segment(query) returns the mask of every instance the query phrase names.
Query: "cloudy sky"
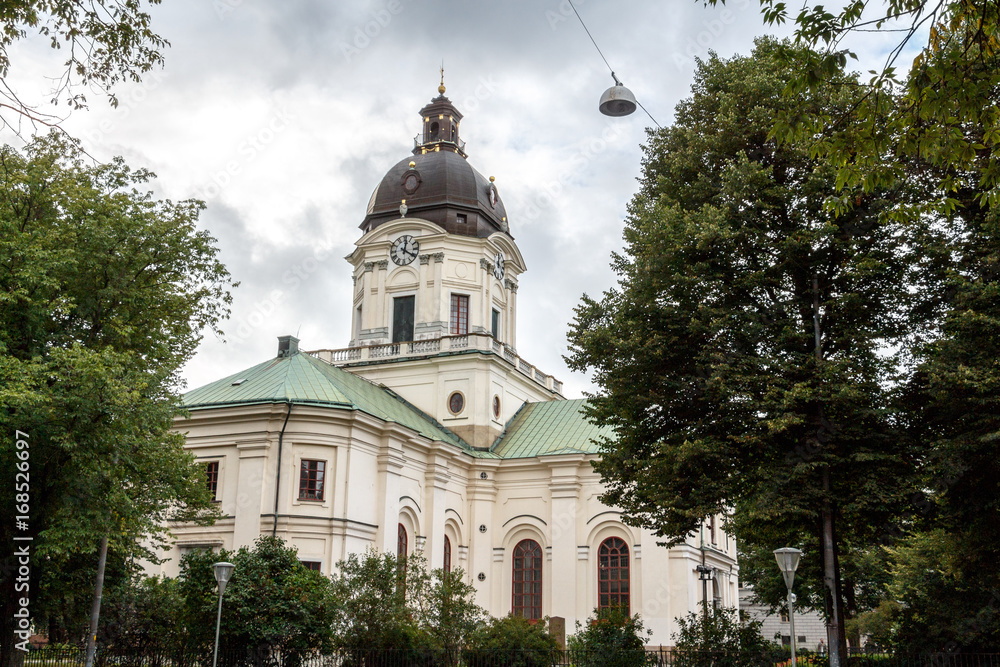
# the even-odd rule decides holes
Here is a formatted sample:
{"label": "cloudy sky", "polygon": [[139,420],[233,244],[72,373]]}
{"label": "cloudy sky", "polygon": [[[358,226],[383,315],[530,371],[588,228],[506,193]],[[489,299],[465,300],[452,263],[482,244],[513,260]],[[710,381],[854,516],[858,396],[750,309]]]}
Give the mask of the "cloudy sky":
{"label": "cloudy sky", "polygon": [[[350,337],[351,271],[344,257],[351,252],[372,191],[388,168],[408,155],[421,122],[417,111],[435,95],[443,60],[447,94],[465,116],[461,128],[470,162],[484,175],[493,175],[529,270],[520,278],[517,352],[529,362],[564,381],[568,398],[592,389],[588,378],[565,368],[566,332],[580,294],[598,295],[614,283],[609,254],[621,247],[623,220],[640,171],[642,142],[651,119],[640,112],[618,120],[599,115],[596,102],[613,79],[566,0],[286,0],[167,0],[153,11],[154,29],[170,41],[165,67],[138,84],[119,88],[120,107],[113,109],[93,95],[90,110],[74,112],[63,125],[99,160],[122,154],[133,167],[145,166],[157,173],[156,194],[173,200],[198,196],[209,205],[200,222],[218,239],[222,259],[239,282],[224,341],[209,333],[183,373],[190,389],[235,372],[275,355],[277,335],[297,333],[306,349],[346,347]],[[733,0],[724,8],[707,8],[696,0],[575,0],[577,8],[618,75],[662,126],[671,123],[675,104],[690,93],[696,58],[750,52],[754,37],[776,30],[763,27],[756,0]],[[60,58],[38,37],[20,42],[12,51],[11,83],[25,100],[46,100],[48,76],[58,75]],[[876,60],[881,44],[872,40],[859,55]],[[8,133],[1,139],[22,144]]]}

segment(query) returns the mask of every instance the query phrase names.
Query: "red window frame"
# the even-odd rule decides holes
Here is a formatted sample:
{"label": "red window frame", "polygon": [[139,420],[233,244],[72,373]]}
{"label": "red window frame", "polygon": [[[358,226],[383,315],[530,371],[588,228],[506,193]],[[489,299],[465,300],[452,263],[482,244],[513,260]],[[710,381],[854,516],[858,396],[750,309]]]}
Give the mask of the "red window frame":
{"label": "red window frame", "polygon": [[206,483],[208,489],[212,495],[213,500],[215,500],[217,496],[219,473],[220,465],[219,461],[210,461],[205,464],[206,472]]}
{"label": "red window frame", "polygon": [[301,564],[308,570],[319,572],[323,571],[322,570],[322,563],[319,561],[300,561]]}
{"label": "red window frame", "polygon": [[300,475],[299,500],[317,500],[321,501],[324,499],[325,483],[325,461],[320,460],[302,459],[300,467]]}
{"label": "red window frame", "polygon": [[626,614],[630,614],[630,567],[629,550],[625,541],[617,537],[610,537],[602,542],[598,550],[598,609],[618,608]]}
{"label": "red window frame", "polygon": [[451,294],[451,310],[450,331],[451,335],[467,335],[469,322],[469,295]]}
{"label": "red window frame", "polygon": [[452,548],[450,540],[448,536],[444,536],[444,551],[443,568],[445,572],[451,572]]}
{"label": "red window frame", "polygon": [[519,542],[515,547],[513,552],[512,573],[512,615],[519,616],[532,620],[542,619],[542,549],[538,543],[530,539],[526,539]]}

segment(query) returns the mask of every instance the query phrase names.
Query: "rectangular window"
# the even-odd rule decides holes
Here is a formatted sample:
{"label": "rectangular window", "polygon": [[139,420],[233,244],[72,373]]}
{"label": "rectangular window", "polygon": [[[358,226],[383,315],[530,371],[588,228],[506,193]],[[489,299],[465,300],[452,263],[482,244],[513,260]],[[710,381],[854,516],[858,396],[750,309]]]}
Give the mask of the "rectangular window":
{"label": "rectangular window", "polygon": [[355,340],[355,344],[359,346],[360,342],[361,333],[363,328],[362,323],[363,308],[360,304],[356,309]]}
{"label": "rectangular window", "polygon": [[206,480],[207,486],[214,501],[217,497],[219,470],[219,461],[211,461],[206,464]]}
{"label": "rectangular window", "polygon": [[493,337],[499,340],[500,334],[500,313],[498,309],[493,309],[492,312],[491,328]]}
{"label": "rectangular window", "polygon": [[320,561],[299,561],[307,570],[321,572],[321,565],[322,565]]}
{"label": "rectangular window", "polygon": [[311,460],[302,460],[301,465],[300,479],[299,498],[303,500],[323,500],[325,475],[325,461]]}
{"label": "rectangular window", "polygon": [[413,341],[414,328],[414,314],[415,298],[412,294],[407,296],[393,298],[393,320],[392,343]]}
{"label": "rectangular window", "polygon": [[466,224],[467,220],[467,216],[464,214],[457,214],[457,223],[460,224]]}
{"label": "rectangular window", "polygon": [[467,295],[461,295],[453,294],[451,297],[451,320],[450,331],[451,335],[468,335],[469,298]]}

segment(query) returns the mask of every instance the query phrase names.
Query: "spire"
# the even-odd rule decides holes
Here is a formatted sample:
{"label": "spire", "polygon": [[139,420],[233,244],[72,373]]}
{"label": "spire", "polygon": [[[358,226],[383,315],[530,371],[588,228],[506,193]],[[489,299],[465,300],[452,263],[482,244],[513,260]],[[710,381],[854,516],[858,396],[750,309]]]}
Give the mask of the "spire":
{"label": "spire", "polygon": [[462,157],[466,157],[464,150],[465,143],[459,137],[459,125],[462,115],[445,95],[443,60],[440,70],[441,81],[438,89],[439,95],[419,111],[423,121],[422,133],[415,137],[413,154],[419,154],[444,151],[459,153]]}

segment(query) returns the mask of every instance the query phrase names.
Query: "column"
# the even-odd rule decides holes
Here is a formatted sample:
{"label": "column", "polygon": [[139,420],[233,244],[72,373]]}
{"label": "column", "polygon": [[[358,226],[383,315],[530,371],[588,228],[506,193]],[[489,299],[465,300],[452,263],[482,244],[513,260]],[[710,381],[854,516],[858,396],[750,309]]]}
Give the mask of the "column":
{"label": "column", "polygon": [[[427,541],[425,548],[425,554],[429,570],[443,567],[445,527],[446,495],[446,486],[450,478],[446,457],[440,454],[429,456],[425,477],[425,509],[424,518]],[[457,567],[458,545],[452,545],[452,564],[453,568]]]}
{"label": "column", "polygon": [[[376,549],[395,554],[397,546],[397,528],[399,521],[399,501],[401,484],[400,477],[404,462],[402,441],[387,434],[377,458],[377,506],[378,528],[376,532]],[[415,534],[408,537],[415,542]]]}
{"label": "column", "polygon": [[567,626],[572,628],[582,612],[587,617],[586,610],[577,609],[581,601],[578,588],[586,589],[586,580],[578,581],[577,548],[578,499],[581,487],[578,469],[580,461],[574,460],[565,464],[552,467],[550,486],[552,500],[550,521],[551,533],[552,563],[550,581],[543,587],[543,593],[549,600],[549,615],[565,618]]}
{"label": "column", "polygon": [[236,443],[239,456],[237,495],[234,522],[233,549],[245,546],[252,546],[261,533],[261,513],[269,513],[273,511],[273,497],[268,504],[268,499],[263,498],[264,478],[266,471],[266,461],[269,451],[269,443],[264,441],[249,443]]}
{"label": "column", "polygon": [[[476,603],[494,616],[503,616],[511,610],[499,605],[499,595],[491,595],[495,578],[498,585],[502,584],[500,571],[502,567],[494,568],[493,559],[493,508],[497,493],[493,469],[483,470],[487,477],[483,479],[478,469],[473,467],[474,479],[470,481],[468,493],[470,506],[468,531],[470,551],[468,563],[468,568],[472,583],[476,590]],[[478,575],[485,574],[485,581],[480,581]],[[480,526],[486,526],[486,532],[480,532]]]}

